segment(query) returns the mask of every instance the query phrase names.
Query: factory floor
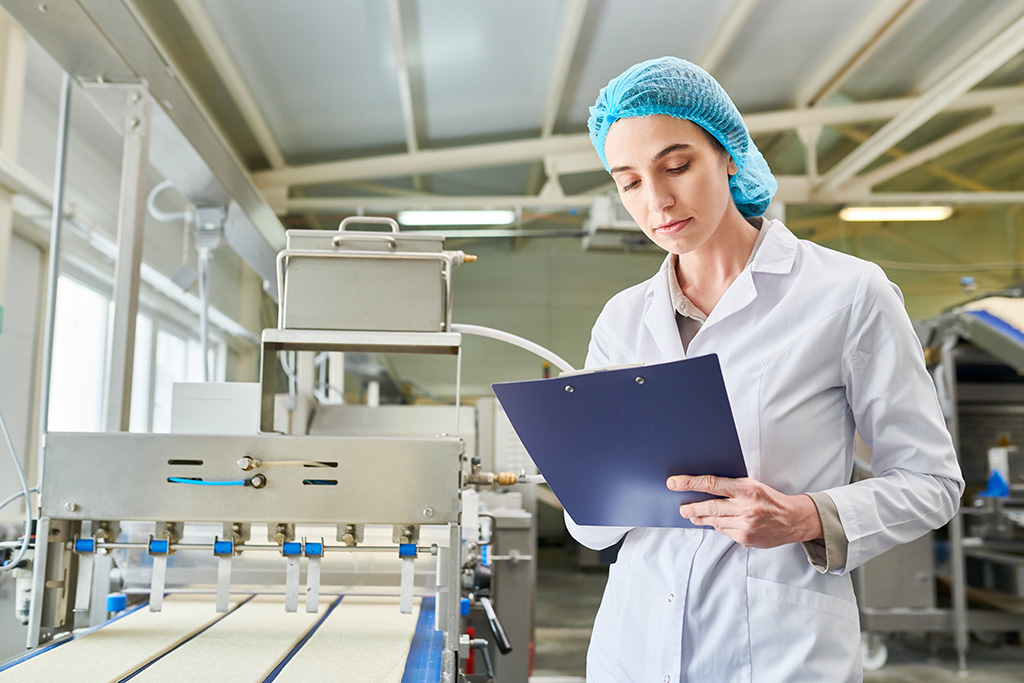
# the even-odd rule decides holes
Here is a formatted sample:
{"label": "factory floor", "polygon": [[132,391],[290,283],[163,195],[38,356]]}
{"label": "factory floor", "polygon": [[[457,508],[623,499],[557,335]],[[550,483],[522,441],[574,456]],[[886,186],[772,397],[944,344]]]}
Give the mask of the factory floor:
{"label": "factory floor", "polygon": [[[537,589],[534,673],[531,683],[583,683],[585,674],[586,651],[591,628],[606,581],[607,573],[598,569],[581,571],[576,566],[576,557],[561,547],[542,547],[539,551]],[[888,657],[886,665],[879,671],[865,672],[864,681],[868,683],[938,683],[944,681],[970,681],[974,683],[1018,683],[1024,679],[1024,648],[1019,645],[990,646],[972,640],[968,657],[967,675],[958,675],[951,637],[936,636],[937,653],[933,654],[925,637],[912,635],[899,637],[894,636],[887,639]]]}

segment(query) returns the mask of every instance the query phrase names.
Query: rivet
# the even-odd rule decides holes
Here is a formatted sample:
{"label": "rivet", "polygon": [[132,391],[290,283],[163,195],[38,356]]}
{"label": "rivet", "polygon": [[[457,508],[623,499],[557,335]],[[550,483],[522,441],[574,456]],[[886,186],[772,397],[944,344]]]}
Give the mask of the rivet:
{"label": "rivet", "polygon": [[67,502],[64,506],[65,510],[69,512],[75,512],[78,508],[78,506],[73,502]]}
{"label": "rivet", "polygon": [[566,385],[565,387],[565,391],[568,393],[572,393],[574,390],[574,388],[570,385]]}
{"label": "rivet", "polygon": [[423,516],[428,519],[433,517],[434,513],[433,509],[428,507],[423,510]]}
{"label": "rivet", "polygon": [[644,384],[645,381],[643,377],[636,377],[636,380],[635,380],[637,384]]}

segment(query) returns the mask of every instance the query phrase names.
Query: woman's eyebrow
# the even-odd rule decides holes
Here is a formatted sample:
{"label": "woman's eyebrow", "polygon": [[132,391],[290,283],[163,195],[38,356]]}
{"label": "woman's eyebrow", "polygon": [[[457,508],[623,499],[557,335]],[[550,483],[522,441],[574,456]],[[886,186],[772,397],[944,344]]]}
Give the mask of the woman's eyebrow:
{"label": "woman's eyebrow", "polygon": [[684,143],[677,143],[667,147],[658,153],[652,160],[657,161],[674,152],[691,148],[691,145]]}
{"label": "woman's eyebrow", "polygon": [[[652,161],[657,161],[674,152],[684,150],[690,149],[692,146],[686,143],[676,143],[667,147],[654,156]],[[620,166],[610,169],[609,174],[613,175],[620,172],[635,170],[630,166]]]}

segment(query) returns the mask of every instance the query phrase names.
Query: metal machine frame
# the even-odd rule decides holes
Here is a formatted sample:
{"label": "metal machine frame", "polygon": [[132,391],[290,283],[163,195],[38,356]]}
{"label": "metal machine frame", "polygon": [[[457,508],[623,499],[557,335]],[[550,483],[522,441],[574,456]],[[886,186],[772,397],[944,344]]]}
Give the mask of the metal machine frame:
{"label": "metal machine frame", "polygon": [[[985,553],[991,541],[964,536],[964,517],[972,510],[962,507],[947,525],[950,553],[951,578],[951,606],[947,608],[896,605],[887,607],[860,607],[861,627],[869,637],[865,653],[868,660],[884,663],[885,651],[880,634],[899,632],[953,633],[960,671],[966,671],[970,632],[1007,632],[1024,630],[1024,616],[1000,611],[968,608],[966,566],[967,556]],[[965,410],[960,397],[957,368],[971,347],[980,349],[993,359],[1012,368],[1018,373],[1024,373],[1024,345],[970,312],[955,309],[925,322],[919,331],[929,364],[936,373],[940,400],[955,447],[962,464],[960,422]],[[893,581],[881,572],[874,572],[874,578],[865,577],[865,570],[860,570],[859,590],[868,590],[879,581]],[[889,562],[890,570],[913,571],[919,564]],[[871,562],[887,563],[886,555]],[[1017,551],[1024,551],[1024,544],[1016,544]]]}

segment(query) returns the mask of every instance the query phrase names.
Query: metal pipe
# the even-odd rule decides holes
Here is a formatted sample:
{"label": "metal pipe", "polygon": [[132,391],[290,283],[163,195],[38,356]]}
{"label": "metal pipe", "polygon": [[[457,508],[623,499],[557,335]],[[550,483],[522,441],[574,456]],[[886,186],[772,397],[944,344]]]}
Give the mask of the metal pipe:
{"label": "metal pipe", "polygon": [[199,251],[199,257],[198,261],[199,269],[200,313],[200,338],[202,354],[203,382],[211,382],[208,353],[209,346],[208,331],[209,326],[208,319],[208,314],[210,302],[210,267],[211,253],[209,248],[201,247]]}
{"label": "metal pipe", "polygon": [[58,124],[58,131],[51,220],[51,229],[48,259],[47,294],[44,333],[44,343],[39,430],[39,453],[38,478],[41,485],[43,466],[45,435],[48,429],[48,415],[53,349],[56,299],[60,265],[60,244],[65,185],[67,150],[72,82],[70,74],[64,72],[62,79]]}

